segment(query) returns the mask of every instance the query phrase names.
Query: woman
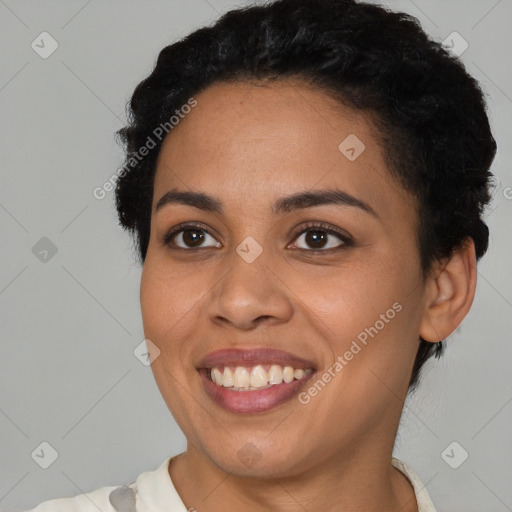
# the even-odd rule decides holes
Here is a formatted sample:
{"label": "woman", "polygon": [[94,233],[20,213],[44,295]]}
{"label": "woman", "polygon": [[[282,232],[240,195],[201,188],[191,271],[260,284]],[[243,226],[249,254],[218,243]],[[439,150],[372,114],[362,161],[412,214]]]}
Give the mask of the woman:
{"label": "woman", "polygon": [[391,456],[406,394],[417,385],[421,367],[432,355],[441,356],[444,340],[457,328],[471,307],[476,287],[476,262],[487,250],[488,230],[480,215],[489,200],[490,166],[496,151],[480,88],[458,60],[426,36],[414,18],[376,6],[347,0],[280,0],[267,5],[231,11],[213,24],[162,50],[152,74],[138,85],[131,100],[131,123],[118,133],[126,146],[126,162],[117,181],[116,202],[121,225],[134,233],[143,269],[140,290],[142,316],[152,369],[161,394],[188,441],[185,453],[166,458],[158,469],[144,473],[128,486],[102,488],[88,494],[43,502],[33,511],[218,511],[223,510],[328,511],[433,512],[435,506],[411,466]]}

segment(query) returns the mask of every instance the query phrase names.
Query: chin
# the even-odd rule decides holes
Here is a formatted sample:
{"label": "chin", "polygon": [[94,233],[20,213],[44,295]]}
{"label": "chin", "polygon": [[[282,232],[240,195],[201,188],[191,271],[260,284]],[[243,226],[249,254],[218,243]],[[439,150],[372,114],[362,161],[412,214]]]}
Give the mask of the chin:
{"label": "chin", "polygon": [[283,443],[278,446],[269,445],[268,438],[266,443],[261,443],[248,441],[246,442],[239,442],[231,444],[228,450],[224,449],[220,450],[216,446],[214,452],[208,455],[214,464],[227,473],[242,477],[264,478],[287,477],[293,476],[301,472],[304,468],[304,463],[303,458],[297,451],[297,446],[291,446],[287,447]]}

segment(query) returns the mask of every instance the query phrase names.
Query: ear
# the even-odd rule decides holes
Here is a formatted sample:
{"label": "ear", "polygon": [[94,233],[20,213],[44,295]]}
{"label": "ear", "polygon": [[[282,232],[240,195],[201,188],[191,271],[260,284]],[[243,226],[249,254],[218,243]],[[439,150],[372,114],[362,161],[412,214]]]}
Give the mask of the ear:
{"label": "ear", "polygon": [[428,280],[426,288],[426,296],[425,309],[419,333],[422,338],[430,342],[436,342],[446,339],[459,325],[467,314],[472,304],[475,294],[477,278],[477,268],[474,241],[469,237],[464,240],[462,247],[457,248],[449,259],[440,264],[432,273]]}

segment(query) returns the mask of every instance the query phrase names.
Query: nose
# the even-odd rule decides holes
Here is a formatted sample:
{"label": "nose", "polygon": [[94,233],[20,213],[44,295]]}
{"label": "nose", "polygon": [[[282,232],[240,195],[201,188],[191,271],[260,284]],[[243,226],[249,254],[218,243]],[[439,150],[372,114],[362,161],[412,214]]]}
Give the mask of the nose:
{"label": "nose", "polygon": [[262,254],[255,261],[248,263],[235,252],[226,263],[227,269],[221,279],[213,289],[207,305],[207,314],[211,321],[218,325],[230,325],[239,329],[248,330],[256,328],[260,323],[277,324],[288,321],[293,316],[293,306],[290,297],[290,289],[279,275],[277,269],[271,267],[271,263]]}

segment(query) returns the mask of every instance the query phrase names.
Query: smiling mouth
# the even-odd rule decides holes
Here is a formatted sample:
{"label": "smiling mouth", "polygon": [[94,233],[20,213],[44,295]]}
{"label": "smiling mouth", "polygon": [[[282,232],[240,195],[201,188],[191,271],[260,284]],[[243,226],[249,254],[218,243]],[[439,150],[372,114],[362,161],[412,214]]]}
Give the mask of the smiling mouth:
{"label": "smiling mouth", "polygon": [[218,406],[228,412],[243,415],[258,414],[270,411],[286,404],[293,404],[291,399],[303,389],[317,370],[310,368],[301,368],[295,369],[289,366],[271,365],[257,365],[253,367],[215,367],[198,369],[206,395]]}
{"label": "smiling mouth", "polygon": [[205,369],[209,379],[219,387],[223,387],[232,391],[254,391],[266,389],[284,383],[288,384],[296,380],[300,380],[309,375],[315,370],[312,368],[295,368],[291,366],[286,366],[275,364],[271,365],[239,366],[217,366]]}
{"label": "smiling mouth", "polygon": [[303,389],[306,384],[317,371],[315,362],[303,358],[289,352],[271,347],[259,347],[253,348],[246,347],[242,348],[228,348],[211,352],[198,361],[196,368],[201,379],[206,396],[223,409],[232,413],[244,414],[257,413],[268,411],[286,403],[292,404],[291,399]]}

